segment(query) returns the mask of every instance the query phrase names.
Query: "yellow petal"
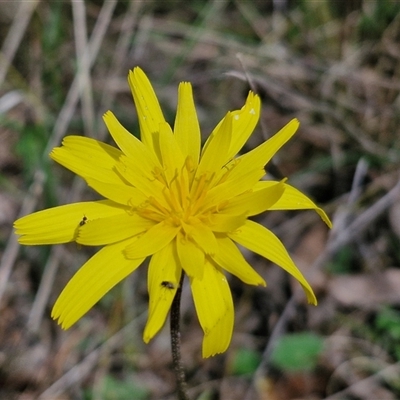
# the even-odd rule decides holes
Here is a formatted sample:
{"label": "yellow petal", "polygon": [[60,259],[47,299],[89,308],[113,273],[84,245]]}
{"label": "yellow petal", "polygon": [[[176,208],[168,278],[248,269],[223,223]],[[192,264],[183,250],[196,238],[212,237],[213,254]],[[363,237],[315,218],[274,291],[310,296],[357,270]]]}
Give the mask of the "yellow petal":
{"label": "yellow petal", "polygon": [[198,279],[202,279],[204,270],[205,256],[203,250],[198,247],[194,242],[180,233],[179,233],[176,240],[177,252],[181,265],[184,270],[189,277],[195,277]]}
{"label": "yellow petal", "polygon": [[167,184],[170,185],[170,184],[181,170],[185,160],[183,156],[179,146],[168,123],[161,123],[160,126],[160,134],[159,138],[160,146],[160,150],[164,173],[167,179]]}
{"label": "yellow petal", "polygon": [[168,203],[163,202],[164,196],[163,195],[163,190],[165,190],[165,185],[155,178],[153,174],[150,175],[144,171],[139,168],[136,160],[127,157],[123,155],[120,160],[116,165],[116,170],[131,184],[139,190],[144,196],[148,197],[152,197],[156,199],[160,202],[162,202],[163,206],[166,207]]}
{"label": "yellow petal", "polygon": [[[244,172],[253,170],[263,168],[283,145],[292,137],[298,128],[299,124],[298,119],[293,119],[277,133],[265,142],[254,149],[232,161],[233,167],[229,175],[229,180],[234,180],[243,175]],[[226,166],[229,168],[230,164]]]}
{"label": "yellow petal", "polygon": [[81,136],[71,135],[63,138],[62,143],[63,148],[73,154],[93,164],[98,162],[97,157],[102,157],[101,164],[104,168],[111,169],[122,153],[119,149],[94,139]]}
{"label": "yellow petal", "polygon": [[79,269],[68,283],[58,298],[53,308],[51,315],[53,319],[57,319],[63,329],[68,329],[76,322],[89,310],[113,287],[136,269],[143,261],[143,259],[129,260],[123,255],[123,250],[131,241],[123,241],[103,248],[90,259]]}
{"label": "yellow petal", "polygon": [[[315,210],[326,224],[330,228],[332,228],[332,224],[327,214],[310,199],[307,196],[297,189],[287,184],[283,184],[285,189],[283,195],[273,204],[269,208],[269,210],[290,210],[311,209]],[[272,183],[267,181],[262,181],[264,182],[260,182],[256,185],[257,190],[263,190],[271,187]]]}
{"label": "yellow petal", "polygon": [[224,167],[230,171],[226,180],[209,191],[205,201],[205,206],[216,205],[225,199],[232,199],[233,197],[245,192],[250,189],[265,175],[264,166],[272,157],[291,137],[296,131],[299,125],[298,120],[294,119],[289,123],[270,139],[251,151],[233,160]]}
{"label": "yellow petal", "polygon": [[193,223],[190,230],[184,227],[187,231],[190,237],[194,239],[194,240],[206,254],[214,254],[218,249],[218,245],[214,234],[210,228],[205,224],[200,222],[198,223]]}
{"label": "yellow petal", "polygon": [[159,251],[173,240],[177,234],[180,228],[161,222],[151,228],[144,233],[136,242],[129,246],[125,250],[125,254],[127,258],[139,258],[148,256],[154,254]]}
{"label": "yellow petal", "polygon": [[99,246],[117,242],[140,234],[148,230],[155,224],[153,221],[140,217],[139,215],[128,212],[125,212],[119,215],[108,217],[91,220],[87,220],[86,223],[80,226],[76,242],[80,244],[94,246]]}
{"label": "yellow petal", "polygon": [[137,164],[137,168],[144,171],[149,174],[156,166],[160,167],[159,161],[153,152],[148,149],[143,143],[128,131],[126,130],[110,110],[103,115],[103,119],[111,135],[119,147],[126,156],[134,159]]}
{"label": "yellow petal", "polygon": [[[261,103],[260,98],[251,91],[250,91],[246,100],[245,104],[242,109],[233,111],[230,113],[232,117],[232,137],[227,155],[227,159],[233,158],[240,150],[246,142],[253,131],[259,119],[261,107]],[[207,147],[221,127],[226,117],[224,117],[216,126],[208,138],[204,146]]]}
{"label": "yellow petal", "polygon": [[248,216],[256,215],[270,209],[282,196],[285,190],[286,185],[282,182],[267,182],[270,184],[257,191],[249,191],[240,195],[230,200],[228,205],[224,208],[223,212],[230,213],[243,213]]}
{"label": "yellow petal", "polygon": [[40,211],[30,214],[15,221],[14,226],[17,234],[22,236],[18,240],[21,244],[30,245],[53,244],[66,243],[76,240],[78,230],[84,223],[97,218],[115,216],[126,212],[126,208],[107,200],[93,202],[83,202],[70,204],[56,207]]}
{"label": "yellow petal", "polygon": [[281,267],[299,281],[303,288],[307,296],[308,302],[316,305],[317,301],[312,289],[302,274],[296,266],[290,257],[282,243],[272,232],[255,222],[247,220],[245,224],[235,232],[227,234],[229,237],[241,245],[258,254],[268,259]]}
{"label": "yellow petal", "polygon": [[227,156],[232,136],[232,116],[230,112],[228,112],[219,128],[203,148],[200,161],[196,175],[199,176],[206,172],[219,171],[221,167],[230,160]]}
{"label": "yellow petal", "polygon": [[113,168],[122,153],[118,149],[93,139],[77,136],[68,136],[63,139],[62,146],[54,148],[50,153],[50,157],[57,162],[83,178],[91,178],[111,183],[121,183],[121,178]]}
{"label": "yellow petal", "polygon": [[227,271],[243,281],[245,284],[266,286],[266,282],[251,266],[245,259],[235,244],[228,237],[222,236],[217,238],[219,249],[218,253],[211,257],[215,260],[215,262]]}
{"label": "yellow petal", "polygon": [[180,281],[181,270],[173,243],[171,243],[152,256],[149,264],[148,275],[149,307],[149,313],[147,323],[143,335],[144,342],[147,343],[157,334],[164,324]]}
{"label": "yellow petal", "polygon": [[228,178],[228,180],[212,188],[206,195],[204,202],[204,208],[206,209],[214,206],[218,206],[221,202],[225,202],[226,200],[230,200],[239,195],[246,192],[254,187],[254,186],[265,174],[265,170],[261,168],[259,169],[252,169],[245,171],[243,169],[241,174],[236,174],[235,179]]}
{"label": "yellow petal", "polygon": [[147,197],[139,190],[130,185],[122,183],[120,184],[105,183],[105,182],[97,180],[91,178],[87,178],[86,181],[89,187],[93,189],[98,193],[104,197],[115,202],[123,205],[127,205],[131,207],[136,207],[138,206],[147,200]]}
{"label": "yellow petal", "polygon": [[201,280],[194,278],[190,279],[192,293],[197,314],[202,328],[204,332],[204,336],[202,350],[202,354],[204,358],[226,351],[230,343],[232,335],[234,320],[234,311],[231,293],[227,280],[219,267],[215,266],[210,263],[206,263],[205,266],[203,279]]}
{"label": "yellow petal", "polygon": [[159,155],[156,151],[155,144],[153,140],[153,133],[158,132],[160,123],[166,122],[155,93],[149,80],[143,71],[138,66],[131,71],[129,73],[128,80],[134,99],[139,121],[141,134],[141,139],[147,148],[151,149]]}
{"label": "yellow petal", "polygon": [[191,157],[196,167],[198,164],[200,152],[201,138],[199,123],[194,103],[191,83],[183,82],[179,84],[178,95],[178,101],[176,117],[174,127],[174,133],[178,144],[183,154]]}
{"label": "yellow petal", "polygon": [[228,214],[223,212],[216,213],[210,216],[210,220],[209,225],[213,232],[228,232],[233,231],[238,228],[244,223],[247,218],[246,214],[238,215]]}
{"label": "yellow petal", "polygon": [[259,96],[250,91],[244,105],[241,110],[233,111],[232,114],[232,139],[228,154],[228,158],[232,158],[239,152],[250,136],[258,122],[260,116],[261,104]]}

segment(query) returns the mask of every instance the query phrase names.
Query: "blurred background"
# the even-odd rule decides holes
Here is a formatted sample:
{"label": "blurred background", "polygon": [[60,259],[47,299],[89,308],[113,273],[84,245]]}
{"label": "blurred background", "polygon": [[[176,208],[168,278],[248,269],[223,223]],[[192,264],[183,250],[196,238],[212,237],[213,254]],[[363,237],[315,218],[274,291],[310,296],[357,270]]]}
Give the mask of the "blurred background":
{"label": "blurred background", "polygon": [[227,352],[210,359],[201,359],[202,334],[187,286],[183,288],[182,323],[182,350],[191,399],[213,400],[360,399],[400,399],[400,184],[400,2],[384,0],[316,1],[243,0],[145,1],[47,1],[0,1],[0,399],[87,400],[174,399],[175,379],[172,373],[168,326],[147,346],[141,338],[147,314],[146,265],[115,288],[74,327],[63,332],[49,316],[55,299],[75,271],[97,250],[76,245],[19,247],[12,229],[13,220],[34,211],[64,203],[100,198],[78,178],[49,159],[48,152],[68,134],[85,135],[112,143],[100,116],[110,108],[131,133],[139,134],[136,114],[127,81],[128,70],[139,64],[151,79],[168,121],[173,122],[179,81],[191,81],[204,138],[227,111],[242,107],[250,87],[262,98],[262,119],[244,151],[249,150],[271,136],[292,118],[300,119],[300,130],[266,168],[273,178],[289,177],[288,182],[309,195],[326,210],[335,223],[331,232],[313,211],[267,213],[256,218],[279,236],[314,288],[320,304],[316,307],[306,305],[298,286],[281,269],[252,254],[244,254],[268,283],[268,288],[249,287],[229,276],[235,304],[236,320],[232,343]]}

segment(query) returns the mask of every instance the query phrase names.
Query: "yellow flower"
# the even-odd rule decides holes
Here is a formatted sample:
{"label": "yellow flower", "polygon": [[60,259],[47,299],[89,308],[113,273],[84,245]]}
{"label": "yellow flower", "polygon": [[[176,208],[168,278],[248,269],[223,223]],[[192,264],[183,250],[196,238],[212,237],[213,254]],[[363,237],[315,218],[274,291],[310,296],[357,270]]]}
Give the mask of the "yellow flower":
{"label": "yellow flower", "polygon": [[164,324],[183,272],[188,277],[197,313],[204,335],[202,351],[205,358],[225,351],[230,343],[234,320],[233,302],[225,271],[236,276],[246,284],[267,286],[264,279],[247,263],[235,244],[240,244],[277,264],[297,279],[304,289],[309,302],[316,305],[316,298],[310,286],[293,262],[279,239],[270,230],[247,218],[268,210],[314,209],[330,227],[327,215],[302,193],[284,182],[263,181],[264,167],[282,145],[288,141],[300,125],[295,118],[270,139],[251,151],[235,158],[255,128],[260,114],[260,98],[251,91],[242,109],[227,113],[201,148],[201,136],[190,83],[181,83],[179,87],[177,112],[173,130],[165,120],[152,86],[141,68],[135,68],[129,75],[129,82],[136,106],[140,125],[141,141],[129,133],[109,110],[103,117],[117,148],[87,137],[69,136],[64,138],[62,147],[52,149],[51,158],[80,176],[106,200],[83,202],[56,207],[31,214],[16,221],[15,226],[21,244],[32,245],[65,243],[75,241],[81,245],[105,246],[83,265],[67,284],[54,305],[52,315],[65,330],[75,323],[113,287],[131,273],[150,255],[148,274],[149,314],[143,337],[146,344],[154,337]]}

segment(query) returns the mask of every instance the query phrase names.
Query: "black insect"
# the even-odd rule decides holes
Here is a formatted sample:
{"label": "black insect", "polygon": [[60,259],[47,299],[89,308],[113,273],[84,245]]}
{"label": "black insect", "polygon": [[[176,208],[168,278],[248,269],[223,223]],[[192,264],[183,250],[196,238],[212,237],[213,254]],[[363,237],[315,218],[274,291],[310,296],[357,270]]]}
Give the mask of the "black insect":
{"label": "black insect", "polygon": [[87,217],[85,216],[84,215],[82,219],[79,223],[79,226],[81,226],[85,225],[87,221]]}
{"label": "black insect", "polygon": [[162,287],[169,289],[175,289],[177,288],[177,284],[174,283],[169,281],[162,281],[161,284]]}

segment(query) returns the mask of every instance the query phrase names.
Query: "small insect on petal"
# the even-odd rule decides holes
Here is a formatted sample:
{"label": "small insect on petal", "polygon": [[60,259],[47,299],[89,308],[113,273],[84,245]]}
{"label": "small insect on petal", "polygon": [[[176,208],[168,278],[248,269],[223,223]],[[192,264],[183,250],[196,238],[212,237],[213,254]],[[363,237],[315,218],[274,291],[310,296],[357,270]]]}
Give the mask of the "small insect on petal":
{"label": "small insect on petal", "polygon": [[79,226],[81,226],[85,225],[87,221],[87,217],[84,215],[82,219],[79,223]]}
{"label": "small insect on petal", "polygon": [[161,284],[161,286],[167,289],[173,290],[171,289],[177,289],[179,286],[179,284],[173,282],[167,281],[162,281]]}

